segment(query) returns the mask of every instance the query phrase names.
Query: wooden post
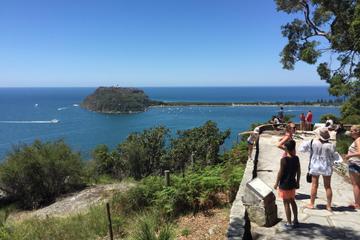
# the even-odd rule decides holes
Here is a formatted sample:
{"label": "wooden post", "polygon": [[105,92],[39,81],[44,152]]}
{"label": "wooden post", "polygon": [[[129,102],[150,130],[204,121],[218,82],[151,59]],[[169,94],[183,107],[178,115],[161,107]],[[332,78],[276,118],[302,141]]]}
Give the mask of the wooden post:
{"label": "wooden post", "polygon": [[165,186],[170,186],[170,171],[168,170],[166,170],[164,171],[165,175]]}
{"label": "wooden post", "polygon": [[107,211],[108,221],[108,225],[110,237],[110,240],[113,240],[113,236],[112,223],[111,219],[110,206],[108,202],[106,204]]}

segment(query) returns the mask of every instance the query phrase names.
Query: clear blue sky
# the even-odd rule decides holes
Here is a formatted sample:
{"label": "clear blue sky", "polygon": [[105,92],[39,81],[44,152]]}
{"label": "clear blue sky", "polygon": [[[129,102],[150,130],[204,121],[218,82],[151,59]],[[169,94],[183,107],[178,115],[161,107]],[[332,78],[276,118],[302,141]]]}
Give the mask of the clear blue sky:
{"label": "clear blue sky", "polygon": [[282,70],[279,54],[286,41],[281,35],[280,26],[290,20],[292,16],[277,12],[274,1],[228,0],[62,0],[57,1],[45,0],[9,0],[0,2],[0,87],[17,87],[40,86],[44,87],[63,86],[106,86],[110,85],[133,86],[231,86],[324,85],[317,75],[315,67],[304,64],[297,64],[295,71]]}

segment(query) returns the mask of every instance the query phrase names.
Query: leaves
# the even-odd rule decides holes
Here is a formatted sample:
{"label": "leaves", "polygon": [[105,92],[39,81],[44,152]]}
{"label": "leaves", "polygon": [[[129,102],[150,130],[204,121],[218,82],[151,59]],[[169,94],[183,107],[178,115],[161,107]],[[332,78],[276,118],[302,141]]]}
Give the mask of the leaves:
{"label": "leaves", "polygon": [[[322,62],[317,66],[317,71],[321,79],[326,81],[330,84],[329,89],[329,93],[335,96],[350,96],[355,100],[359,95],[359,88],[353,86],[359,86],[360,74],[360,2],[355,0],[313,0],[309,1],[303,0],[275,0],[277,6],[277,10],[292,14],[301,11],[305,14],[303,20],[295,18],[292,22],[282,26],[282,35],[288,39],[288,43],[284,47],[280,55],[283,68],[293,70],[297,61],[302,61],[311,64],[315,64],[322,54],[327,52],[329,57],[328,61]],[[348,116],[349,112],[342,112],[344,118]],[[352,104],[350,101],[344,109],[355,108],[347,106]],[[337,62],[333,61],[332,55],[335,55]]]}
{"label": "leaves", "polygon": [[79,154],[74,152],[61,140],[59,141],[43,143],[39,141],[35,141],[32,145],[26,145],[20,146],[9,153],[4,163],[1,164],[0,171],[0,183],[1,189],[5,191],[8,195],[18,201],[25,208],[36,208],[52,201],[61,194],[75,189],[83,184],[83,164]]}

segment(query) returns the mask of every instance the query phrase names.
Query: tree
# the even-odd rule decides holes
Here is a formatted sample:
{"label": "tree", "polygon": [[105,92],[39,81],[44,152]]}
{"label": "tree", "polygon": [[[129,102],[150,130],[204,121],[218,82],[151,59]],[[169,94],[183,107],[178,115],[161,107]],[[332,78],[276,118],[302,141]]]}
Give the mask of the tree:
{"label": "tree", "polygon": [[94,175],[91,177],[97,177],[103,175],[107,175],[116,178],[121,179],[127,176],[128,172],[127,165],[125,164],[118,151],[114,150],[111,153],[106,145],[101,144],[94,149],[92,153],[93,161],[89,165],[93,168],[91,172]]}
{"label": "tree", "polygon": [[207,121],[203,126],[187,130],[182,131],[178,131],[178,137],[172,140],[171,144],[170,157],[173,161],[172,165],[177,169],[182,169],[189,163],[192,154],[194,162],[202,166],[205,166],[218,163],[219,159],[218,155],[220,147],[230,135],[230,130],[220,131],[215,122]]}
{"label": "tree", "polygon": [[360,1],[354,0],[275,0],[277,6],[277,10],[292,14],[302,13],[301,19],[295,18],[292,22],[282,26],[282,32],[283,36],[288,38],[288,42],[280,53],[282,66],[286,69],[293,70],[296,62],[301,61],[311,64],[317,63],[317,60],[325,54],[330,57],[329,61],[319,63],[317,67],[317,71],[321,79],[326,81],[329,85],[329,93],[335,96],[344,96],[348,99],[342,108],[343,119],[355,116],[360,120],[360,77]]}
{"label": "tree", "polygon": [[162,126],[152,128],[145,130],[141,133],[133,133],[129,135],[125,142],[120,144],[118,148],[119,155],[122,160],[127,166],[129,172],[128,174],[133,177],[137,179],[156,173],[160,173],[164,170],[162,161],[163,157],[166,153],[165,145],[169,130]]}

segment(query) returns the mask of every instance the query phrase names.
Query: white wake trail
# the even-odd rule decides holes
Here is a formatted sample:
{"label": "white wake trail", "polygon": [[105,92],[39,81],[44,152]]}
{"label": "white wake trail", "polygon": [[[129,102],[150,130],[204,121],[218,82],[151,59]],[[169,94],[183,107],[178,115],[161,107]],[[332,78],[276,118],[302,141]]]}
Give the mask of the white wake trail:
{"label": "white wake trail", "polygon": [[36,121],[0,121],[0,123],[17,124],[55,124],[61,122],[57,119],[52,119],[52,120]]}

